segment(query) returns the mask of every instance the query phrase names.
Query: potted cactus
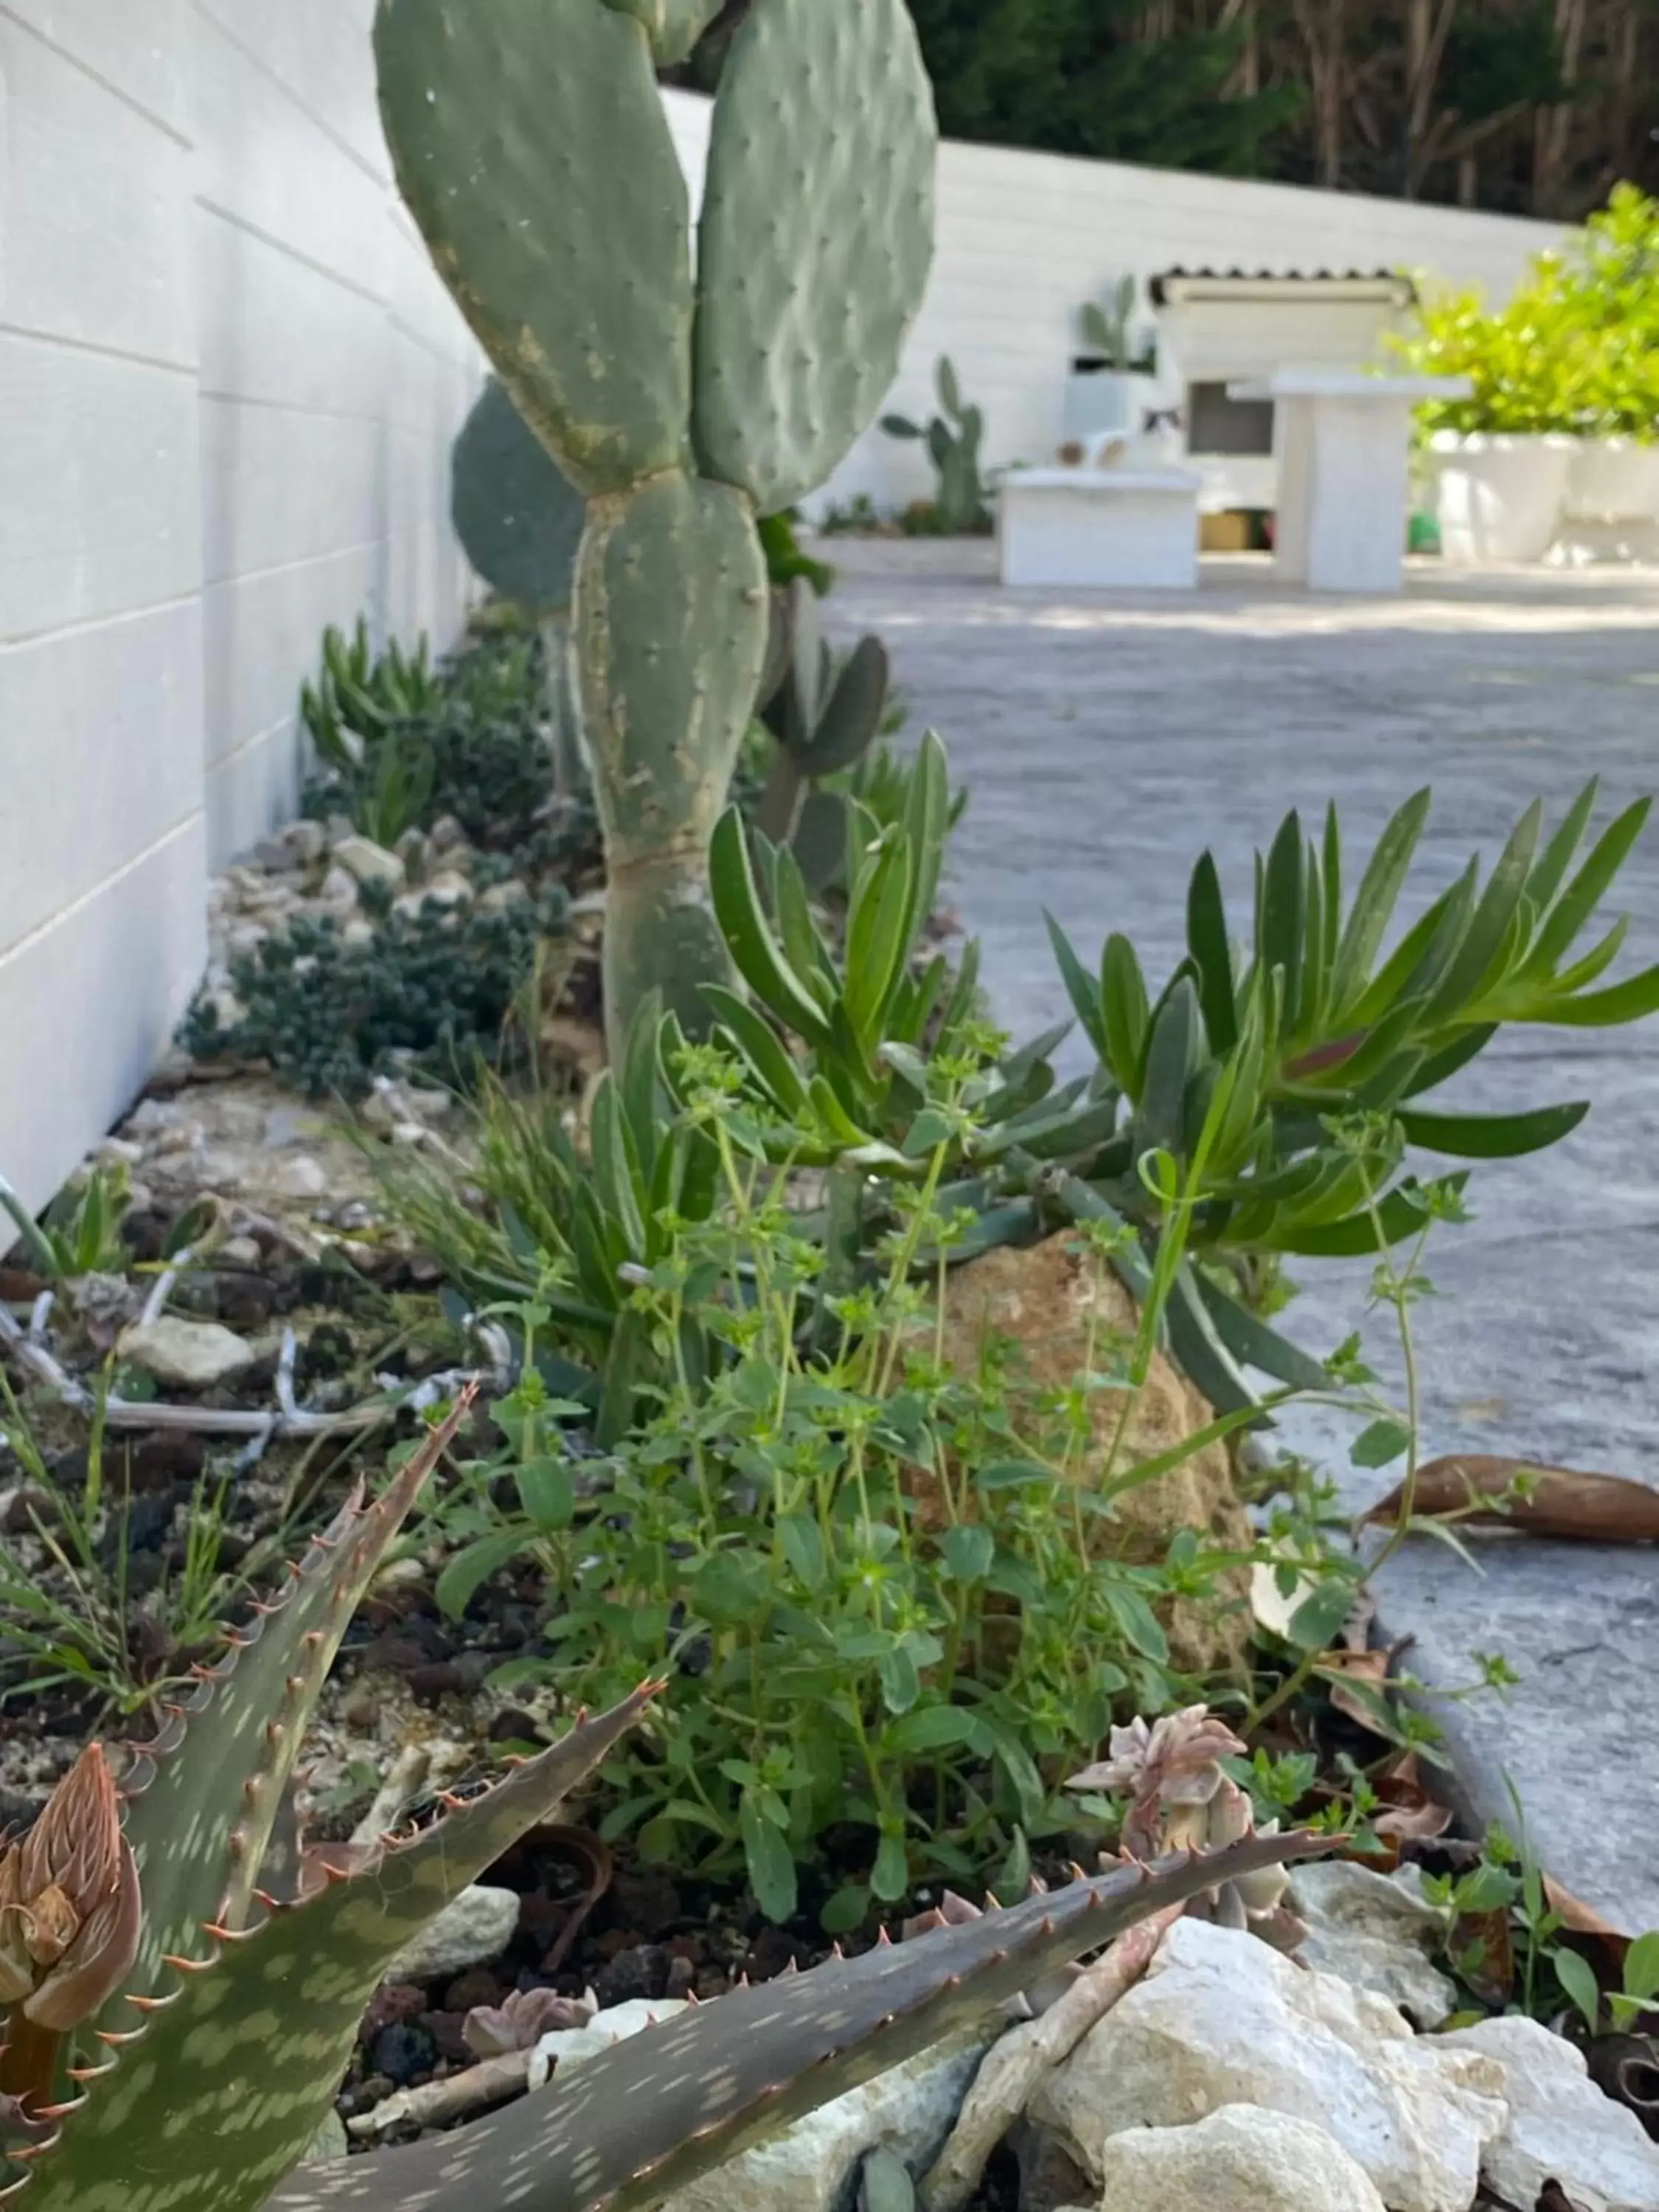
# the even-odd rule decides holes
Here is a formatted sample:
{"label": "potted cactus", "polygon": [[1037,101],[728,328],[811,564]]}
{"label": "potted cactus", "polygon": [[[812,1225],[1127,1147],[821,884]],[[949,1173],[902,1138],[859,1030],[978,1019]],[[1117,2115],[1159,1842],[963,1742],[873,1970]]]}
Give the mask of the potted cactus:
{"label": "potted cactus", "polygon": [[1139,291],[1136,276],[1126,273],[1111,288],[1104,301],[1088,301],[1079,312],[1081,349],[1073,356],[1067,383],[1063,427],[1065,440],[1086,444],[1105,434],[1139,432],[1158,391],[1156,343],[1134,326]]}

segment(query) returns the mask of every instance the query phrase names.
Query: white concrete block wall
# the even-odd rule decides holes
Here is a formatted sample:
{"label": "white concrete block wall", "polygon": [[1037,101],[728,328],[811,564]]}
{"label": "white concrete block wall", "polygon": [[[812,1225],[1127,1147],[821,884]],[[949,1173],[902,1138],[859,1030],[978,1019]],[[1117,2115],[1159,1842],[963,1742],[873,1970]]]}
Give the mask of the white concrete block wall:
{"label": "white concrete block wall", "polygon": [[[0,0],[0,1170],[40,1203],[132,1097],[201,971],[204,874],[291,810],[301,772],[295,698],[325,625],[368,612],[379,630],[452,635],[470,586],[447,524],[448,445],[478,385],[478,356],[397,202],[375,111],[368,33],[374,0]],[[1549,232],[1498,219],[953,145],[943,153],[938,269],[890,404],[926,408],[935,356],[948,350],[989,416],[991,461],[1047,452],[1056,436],[1073,311],[1112,274],[1182,262],[1281,265],[1424,264],[1503,289]],[[916,453],[871,434],[830,488],[896,501],[927,489]],[[671,94],[670,116],[696,199],[708,139],[708,103]]]}
{"label": "white concrete block wall", "polygon": [[453,637],[470,588],[447,521],[447,450],[480,379],[477,354],[398,204],[375,110],[367,0],[0,0],[0,1170],[40,1203],[131,1100],[200,975],[206,871],[292,812],[301,774],[295,696],[330,621]]}
{"label": "white concrete block wall", "polygon": [[[1479,282],[1499,298],[1515,285],[1530,255],[1559,240],[1559,228],[1428,206],[950,143],[940,152],[937,251],[933,279],[888,407],[923,418],[935,411],[933,365],[942,353],[953,358],[966,395],[986,410],[988,465],[1050,459],[1060,439],[1066,368],[1076,347],[1075,312],[1115,276],[1132,271],[1144,278],[1176,265],[1304,271],[1322,268],[1429,268],[1458,282]],[[928,493],[933,482],[922,449],[870,432],[860,441],[828,486],[828,496],[844,501],[862,491],[886,507]],[[683,163],[700,170],[708,138],[708,102],[678,93],[669,99]]]}

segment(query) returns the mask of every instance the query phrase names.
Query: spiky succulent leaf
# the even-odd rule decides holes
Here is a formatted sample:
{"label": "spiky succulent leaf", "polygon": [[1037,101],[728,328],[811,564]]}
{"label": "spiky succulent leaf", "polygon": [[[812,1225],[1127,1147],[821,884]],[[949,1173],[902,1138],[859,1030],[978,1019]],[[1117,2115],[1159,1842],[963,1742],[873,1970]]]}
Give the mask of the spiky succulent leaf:
{"label": "spiky succulent leaf", "polygon": [[[1067,1959],[1101,1946],[1147,1914],[1262,1869],[1330,1850],[1330,1839],[1302,1833],[1255,1838],[1218,1853],[1175,1855],[1148,1868],[1131,1863],[1012,1909],[721,1997],[587,2060],[566,2089],[556,2086],[458,2134],[376,2157],[306,2169],[275,2191],[268,2212],[476,2212],[484,2204],[512,2205],[514,2212],[641,2212],[706,2172],[1020,1993]],[[109,2202],[82,2212],[136,2212],[130,2200]]]}
{"label": "spiky succulent leaf", "polygon": [[125,1827],[139,1869],[145,1916],[143,1936],[133,1970],[104,2024],[125,2029],[123,1997],[155,1990],[168,1954],[196,1954],[204,1923],[242,1924],[303,1736],[343,1633],[381,1558],[470,1408],[470,1392],[442,1425],[432,1431],[372,1505],[356,1491],[329,1530],[312,1543],[284,1594],[233,1640],[222,1661],[204,1674],[188,1705],[173,1711],[125,1784],[131,1801]]}
{"label": "spiky succulent leaf", "polygon": [[203,1954],[158,2006],[137,2015],[138,2033],[122,2045],[36,2165],[30,2212],[160,2212],[176,2204],[199,2212],[255,2212],[271,2187],[305,2155],[343,2078],[365,2007],[397,1953],[460,1891],[532,1825],[547,1819],[638,1718],[656,1686],[647,1685],[610,1712],[586,1722],[482,1796],[456,1805],[434,1826],[381,1846],[325,1845],[308,1856],[300,1899],[239,1936],[216,1935],[197,1945]]}

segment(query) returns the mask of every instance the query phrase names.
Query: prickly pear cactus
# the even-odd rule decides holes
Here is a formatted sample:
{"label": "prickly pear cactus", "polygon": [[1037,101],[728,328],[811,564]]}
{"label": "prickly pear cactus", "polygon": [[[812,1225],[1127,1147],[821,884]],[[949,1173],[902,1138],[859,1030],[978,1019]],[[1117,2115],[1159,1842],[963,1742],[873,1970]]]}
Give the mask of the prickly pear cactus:
{"label": "prickly pear cactus", "polygon": [[538,616],[568,615],[574,598],[577,558],[586,517],[586,504],[539,440],[529,430],[503,383],[489,378],[454,443],[452,457],[452,514],[456,533],[472,568],[495,592]]}
{"label": "prickly pear cactus", "polygon": [[653,70],[684,54],[716,11],[708,0],[379,0],[375,32],[382,109],[400,185],[439,269],[531,428],[590,504],[575,610],[584,726],[611,866],[605,954],[607,1026],[617,1050],[637,1005],[654,988],[688,1029],[708,1027],[702,984],[726,978],[727,955],[708,912],[707,853],[751,710],[769,627],[766,572],[755,526],[821,483],[871,417],[892,379],[931,264],[936,123],[916,36],[903,0],[758,0],[728,53],[715,112],[694,289],[686,192]]}
{"label": "prickly pear cactus", "polygon": [[547,707],[556,791],[574,792],[585,773],[571,619],[577,561],[586,519],[586,505],[541,441],[529,429],[503,383],[491,377],[456,440],[452,456],[452,516],[456,532],[472,568],[493,590],[539,618],[547,674]]}

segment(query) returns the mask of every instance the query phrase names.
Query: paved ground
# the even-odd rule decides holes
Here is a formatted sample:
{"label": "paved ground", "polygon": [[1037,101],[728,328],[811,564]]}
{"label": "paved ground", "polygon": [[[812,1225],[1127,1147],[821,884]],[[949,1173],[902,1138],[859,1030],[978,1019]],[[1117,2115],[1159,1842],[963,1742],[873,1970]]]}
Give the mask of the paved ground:
{"label": "paved ground", "polygon": [[[1287,597],[1252,562],[1210,563],[1198,594],[1007,594],[989,580],[987,548],[849,546],[830,613],[837,630],[876,627],[890,642],[916,723],[939,726],[975,796],[956,846],[957,895],[967,926],[983,939],[988,985],[1009,1025],[1027,1034],[1066,1012],[1041,921],[1048,906],[1091,960],[1109,928],[1127,930],[1159,976],[1179,954],[1186,877],[1200,849],[1212,846],[1242,921],[1252,853],[1292,803],[1315,817],[1335,796],[1352,850],[1369,844],[1402,797],[1431,781],[1437,799],[1418,863],[1416,910],[1480,848],[1490,857],[1534,793],[1558,816],[1587,775],[1602,777],[1606,811],[1659,786],[1659,574],[1518,575],[1460,581],[1424,570],[1395,603]],[[1443,1296],[1419,1316],[1431,1449],[1510,1451],[1629,1474],[1659,1484],[1659,1022],[1634,1032],[1531,1031],[1502,1041],[1459,1085],[1462,1103],[1489,1107],[1588,1097],[1595,1110],[1571,1141],[1540,1158],[1476,1170],[1474,1225],[1443,1237],[1429,1268]],[[1414,1543],[1384,1582],[1387,1627],[1415,1635],[1418,1671],[1444,1686],[1468,1680],[1470,1650],[1504,1650],[1524,1677],[1505,1705],[1487,1698],[1445,1709],[1464,1783],[1479,1813],[1502,1814],[1512,1776],[1540,1854],[1563,1880],[1635,1929],[1659,1925],[1659,1743],[1652,1692],[1659,1666],[1659,1553],[1545,1545],[1501,1536],[1483,1545],[1480,1578],[1431,1540]],[[1326,1269],[1294,1310],[1294,1332],[1324,1350],[1362,1317],[1366,1270]],[[1632,915],[1627,967],[1659,959],[1659,821],[1626,867],[1616,902]],[[1347,1468],[1346,1439],[1304,1420],[1291,1440],[1319,1446],[1357,1501],[1387,1485]],[[1374,1319],[1366,1338],[1386,1370],[1388,1343]]]}

